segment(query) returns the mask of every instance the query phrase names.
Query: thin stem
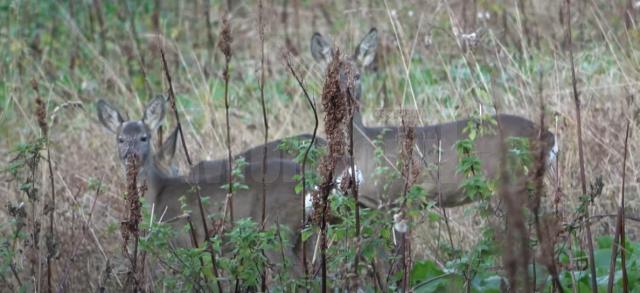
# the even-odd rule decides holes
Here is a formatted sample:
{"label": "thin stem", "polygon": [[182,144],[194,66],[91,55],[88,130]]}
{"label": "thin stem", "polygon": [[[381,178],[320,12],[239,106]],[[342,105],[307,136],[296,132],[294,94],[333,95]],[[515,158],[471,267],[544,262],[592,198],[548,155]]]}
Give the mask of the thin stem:
{"label": "thin stem", "polygon": [[[306,217],[306,198],[307,194],[306,189],[306,165],[309,153],[312,147],[314,146],[319,126],[319,121],[316,106],[304,86],[302,81],[293,68],[289,56],[286,56],[287,65],[291,73],[297,81],[305,96],[312,110],[314,117],[314,127],[312,137],[309,145],[306,149],[304,154],[301,168],[302,176],[302,197],[301,201],[302,219],[301,227],[305,227]],[[309,280],[309,275],[308,268],[306,250],[306,242],[303,237],[302,233],[300,233],[303,266],[304,268],[305,280]]]}
{"label": "thin stem", "polygon": [[193,164],[186,145],[179,114],[177,110],[175,94],[173,87],[172,81],[168,66],[166,60],[164,51],[161,47],[160,51],[166,79],[169,85],[169,101],[175,117],[178,130],[180,135],[181,143],[183,147],[188,164],[192,166]]}
{"label": "thin stem", "polygon": [[226,143],[228,158],[228,192],[227,196],[229,199],[228,204],[230,219],[230,223],[233,224],[234,220],[233,197],[233,160],[231,148],[230,122],[229,119],[229,99],[228,95],[229,89],[229,71],[231,55],[230,43],[231,39],[228,19],[226,16],[223,20],[223,25],[221,34],[222,36],[219,44],[225,56],[225,65],[223,74],[224,82],[224,96],[225,112],[226,134]]}
{"label": "thin stem", "polygon": [[[172,81],[171,77],[163,49],[160,50],[165,74],[169,85],[169,101],[175,117],[177,125],[177,129],[180,135],[181,141],[189,166],[193,166],[193,163],[189,155],[188,148],[187,148],[183,133],[179,115],[176,104],[175,93],[173,89]],[[206,243],[211,256],[212,266],[213,273],[215,277],[219,291],[223,293],[222,288],[219,278],[214,250],[211,244],[209,231],[206,219],[206,215],[204,209],[200,193],[200,189],[196,185],[198,207],[200,212]]]}
{"label": "thin stem", "polygon": [[625,250],[624,211],[624,200],[626,179],[626,165],[628,150],[628,140],[630,132],[630,122],[627,120],[626,132],[624,144],[624,151],[622,171],[622,184],[617,217],[616,222],[616,228],[613,242],[611,248],[611,254],[609,275],[607,292],[613,292],[614,280],[618,247],[619,246],[623,246],[620,250],[622,268],[623,282],[623,292],[628,292],[628,282],[626,269]]}
{"label": "thin stem", "polygon": [[354,259],[354,273],[356,282],[359,281],[359,269],[360,247],[360,232],[361,228],[360,217],[360,209],[358,191],[358,181],[355,166],[354,143],[353,135],[354,121],[354,117],[359,110],[357,101],[347,93],[349,96],[347,100],[350,113],[350,120],[348,126],[349,144],[348,148],[350,160],[350,166],[349,166],[351,174],[349,177],[350,181],[351,191],[355,201],[355,226],[356,248]]}
{"label": "thin stem", "polygon": [[[187,218],[192,245],[195,249],[199,248],[198,239],[197,241],[196,233],[190,215],[188,215]],[[200,264],[203,269],[204,267],[204,261],[202,257],[200,255],[199,260]],[[208,282],[206,274],[202,274],[203,277],[206,285]]]}
{"label": "thin stem", "polygon": [[[261,49],[261,61],[260,92],[260,99],[262,110],[264,129],[264,142],[263,147],[262,170],[262,176],[261,180],[262,186],[262,212],[261,225],[264,230],[266,223],[266,204],[267,198],[266,183],[265,179],[267,170],[267,146],[269,134],[269,128],[264,95],[265,75],[265,70],[264,61],[265,57],[264,52],[265,42],[264,38],[263,7],[263,1],[259,0],[259,7],[258,24]],[[261,288],[263,292],[267,292],[266,279],[266,265],[262,273],[262,281]]]}
{"label": "thin stem", "polygon": [[[582,194],[587,195],[586,179],[584,163],[584,157],[582,135],[582,129],[579,93],[577,87],[577,83],[574,60],[572,45],[571,7],[571,0],[566,0],[567,8],[567,29],[568,47],[570,58],[573,94],[576,111],[577,130],[578,148]],[[588,207],[585,210],[585,215],[587,223],[586,227],[589,264],[590,270],[591,288],[594,293],[597,293],[597,284],[594,252],[591,229],[588,223],[589,219],[589,212]]]}

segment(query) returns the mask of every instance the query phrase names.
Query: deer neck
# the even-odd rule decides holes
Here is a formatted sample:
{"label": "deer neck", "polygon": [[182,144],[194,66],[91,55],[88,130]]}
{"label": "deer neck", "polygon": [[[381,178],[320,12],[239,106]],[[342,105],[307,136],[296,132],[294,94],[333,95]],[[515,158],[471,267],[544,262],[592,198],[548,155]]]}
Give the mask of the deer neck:
{"label": "deer neck", "polygon": [[157,201],[159,193],[163,190],[165,183],[169,181],[170,176],[166,174],[159,165],[159,163],[152,159],[148,159],[138,173],[137,182],[139,187],[145,185],[145,199],[149,204],[153,204]]}
{"label": "deer neck", "polygon": [[362,115],[358,109],[353,115],[353,120],[354,128],[356,127],[365,128],[363,121]]}

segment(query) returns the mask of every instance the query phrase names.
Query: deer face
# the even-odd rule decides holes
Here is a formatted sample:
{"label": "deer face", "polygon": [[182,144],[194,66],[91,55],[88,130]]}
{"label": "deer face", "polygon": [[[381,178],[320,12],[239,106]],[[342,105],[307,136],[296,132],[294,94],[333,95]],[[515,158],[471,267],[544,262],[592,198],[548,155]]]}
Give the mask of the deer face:
{"label": "deer face", "polygon": [[160,124],[164,115],[164,100],[160,97],[155,97],[145,108],[143,120],[129,120],[125,121],[119,111],[104,100],[99,100],[97,104],[98,113],[98,117],[103,126],[116,135],[117,152],[120,159],[125,165],[129,162],[128,159],[131,156],[137,160],[137,164],[143,165],[147,163],[151,157],[152,151],[151,140],[153,132]]}
{"label": "deer face", "polygon": [[[353,55],[347,59],[342,61],[339,72],[340,84],[340,88],[343,93],[347,93],[354,99],[359,100],[361,95],[361,74],[364,69],[373,63],[378,43],[378,34],[376,29],[372,28],[366,36],[361,41],[357,47]],[[334,51],[329,41],[317,32],[312,35],[310,48],[313,58],[324,66],[329,63],[334,53]]]}
{"label": "deer face", "polygon": [[148,126],[141,121],[127,121],[122,124],[119,132],[116,137],[117,143],[117,148],[119,157],[122,161],[127,162],[127,158],[131,156],[144,162],[148,159],[151,152],[151,146],[150,142],[151,132]]}

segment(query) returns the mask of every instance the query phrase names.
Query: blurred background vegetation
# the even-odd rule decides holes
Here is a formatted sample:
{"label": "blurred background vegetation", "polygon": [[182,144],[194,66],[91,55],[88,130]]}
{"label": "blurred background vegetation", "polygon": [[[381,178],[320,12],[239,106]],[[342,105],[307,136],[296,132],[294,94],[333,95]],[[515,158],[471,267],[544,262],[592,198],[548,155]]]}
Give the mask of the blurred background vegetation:
{"label": "blurred background vegetation", "polygon": [[[566,223],[581,203],[575,115],[569,49],[574,51],[577,87],[581,99],[586,176],[590,184],[601,178],[604,190],[589,206],[592,215],[600,215],[592,224],[597,237],[612,234],[617,201],[621,189],[625,126],[630,120],[633,134],[638,126],[639,32],[636,22],[640,4],[627,0],[599,1],[521,0],[517,1],[453,0],[431,1],[396,0],[322,1],[298,0],[264,0],[265,28],[266,97],[271,139],[312,131],[314,120],[302,92],[286,68],[284,53],[288,52],[312,94],[317,97],[323,82],[322,67],[315,63],[308,49],[312,32],[321,32],[348,54],[372,26],[379,30],[380,40],[375,65],[363,74],[363,113],[366,126],[399,125],[401,108],[416,111],[424,125],[464,118],[474,113],[500,112],[521,115],[537,122],[542,112],[547,126],[557,135],[561,153],[557,168],[548,173],[545,206]],[[260,48],[257,1],[236,1],[86,0],[76,1],[0,0],[0,161],[5,167],[11,164],[16,148],[41,134],[34,113],[36,96],[45,100],[56,191],[59,196],[55,213],[58,220],[58,258],[74,260],[60,262],[56,277],[69,276],[71,291],[100,288],[106,262],[119,255],[119,217],[123,210],[124,172],[116,159],[113,138],[97,124],[94,103],[98,98],[106,99],[136,119],[146,102],[156,94],[167,94],[168,86],[163,72],[160,49],[166,54],[188,142],[196,160],[223,158],[225,154],[224,108],[222,72],[224,59],[216,46],[223,16],[228,10],[233,38],[230,85],[232,144],[235,153],[262,142],[262,114],[259,101]],[[482,235],[474,231],[485,222],[471,205],[450,210],[451,224],[456,241],[461,248],[473,246]],[[640,140],[634,133],[630,139],[627,166],[627,215],[638,215],[638,152]],[[426,223],[415,232],[418,258],[431,260],[444,258],[437,252],[442,233],[439,223]],[[0,180],[3,207],[25,201],[19,183],[5,171]],[[627,238],[636,244],[639,236],[637,222],[628,222]],[[0,222],[14,218],[9,209],[1,208]],[[36,175],[46,193],[47,172]],[[567,38],[567,22],[573,25],[572,45]],[[10,225],[0,225],[1,233],[10,233]],[[571,6],[571,15],[566,14],[567,5]]]}

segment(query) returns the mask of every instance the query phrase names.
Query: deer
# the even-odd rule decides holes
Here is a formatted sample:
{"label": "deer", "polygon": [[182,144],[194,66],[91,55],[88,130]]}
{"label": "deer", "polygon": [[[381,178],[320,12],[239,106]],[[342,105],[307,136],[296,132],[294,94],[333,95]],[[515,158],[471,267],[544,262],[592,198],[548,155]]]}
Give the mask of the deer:
{"label": "deer", "polygon": [[[152,135],[161,123],[165,112],[164,101],[160,96],[151,100],[146,106],[141,120],[130,120],[123,118],[120,111],[104,100],[97,101],[97,112],[99,120],[104,127],[115,136],[117,153],[120,160],[126,167],[130,156],[135,156],[136,166],[140,166],[138,174],[138,182],[145,182],[147,188],[144,196],[146,201],[153,206],[154,218],[171,219],[169,224],[175,227],[182,227],[186,224],[181,207],[182,200],[189,211],[193,211],[193,223],[197,239],[201,243],[205,240],[203,223],[200,219],[214,213],[222,213],[223,218],[227,200],[231,199],[235,219],[250,218],[260,224],[262,213],[261,205],[262,195],[262,163],[248,163],[242,171],[245,180],[243,184],[248,188],[235,190],[233,197],[227,198],[227,190],[221,187],[227,183],[228,170],[226,161],[222,160],[213,162],[218,168],[210,169],[205,180],[197,176],[185,176],[173,175],[168,172],[167,164],[175,153],[178,129],[175,129],[155,154],[152,145]],[[265,186],[267,196],[266,207],[267,211],[266,226],[279,224],[289,228],[290,238],[294,244],[300,231],[302,221],[300,211],[300,196],[295,193],[294,189],[297,183],[293,176],[300,172],[299,164],[286,160],[268,160],[266,166]],[[297,257],[295,246],[285,250],[286,256],[294,265],[292,272],[297,273],[302,271]],[[191,244],[189,236],[184,233],[172,240],[176,246],[186,247]],[[206,215],[201,215],[198,204],[198,196],[206,196],[210,198],[206,207]],[[273,262],[282,263],[282,252],[267,252],[267,257]]]}
{"label": "deer", "polygon": [[[469,203],[473,200],[462,190],[461,185],[465,176],[456,171],[460,160],[454,145],[461,139],[469,137],[464,131],[471,124],[476,124],[476,120],[469,118],[446,123],[415,127],[415,153],[424,167],[416,183],[425,189],[428,197],[441,207],[455,207]],[[369,127],[364,124],[360,110],[357,105],[353,120],[354,161],[359,185],[359,203],[370,208],[378,208],[395,202],[402,194],[403,183],[401,178],[389,182],[385,191],[382,182],[376,182],[375,173],[377,166],[373,159],[377,148],[372,141],[379,140],[384,154],[384,163],[391,168],[397,167],[402,143],[400,139],[401,128],[395,126]],[[540,141],[540,147],[548,154],[547,158],[553,159],[557,150],[553,133],[539,127],[533,122],[523,117],[506,114],[501,114],[491,117],[501,129],[486,122],[481,125],[489,130],[475,140],[475,153],[482,163],[482,170],[487,178],[496,179],[500,174],[501,160],[504,155],[500,152],[502,144],[512,137],[526,138],[532,143]],[[373,27],[363,38],[357,46],[353,54],[344,58],[339,67],[339,86],[343,96],[353,99],[356,105],[360,104],[361,92],[361,73],[374,62],[378,45],[378,31]],[[330,41],[317,31],[311,36],[310,51],[315,61],[325,66],[329,63],[335,53]],[[349,164],[344,163],[337,167],[344,171],[348,168]]]}
{"label": "deer", "polygon": [[[321,147],[326,145],[326,141],[322,138],[318,136],[314,138],[312,134],[307,134],[305,133],[267,142],[266,147],[267,151],[266,156],[268,160],[293,161],[298,157],[298,154],[281,148],[281,146],[286,140],[303,141],[310,141],[313,139],[315,147]],[[208,177],[212,170],[216,170],[220,168],[220,160],[203,160],[191,167],[188,173],[188,177],[195,177],[200,176],[202,179]],[[246,163],[253,164],[262,163],[264,152],[264,144],[258,145],[234,155],[234,159],[243,158]]]}

